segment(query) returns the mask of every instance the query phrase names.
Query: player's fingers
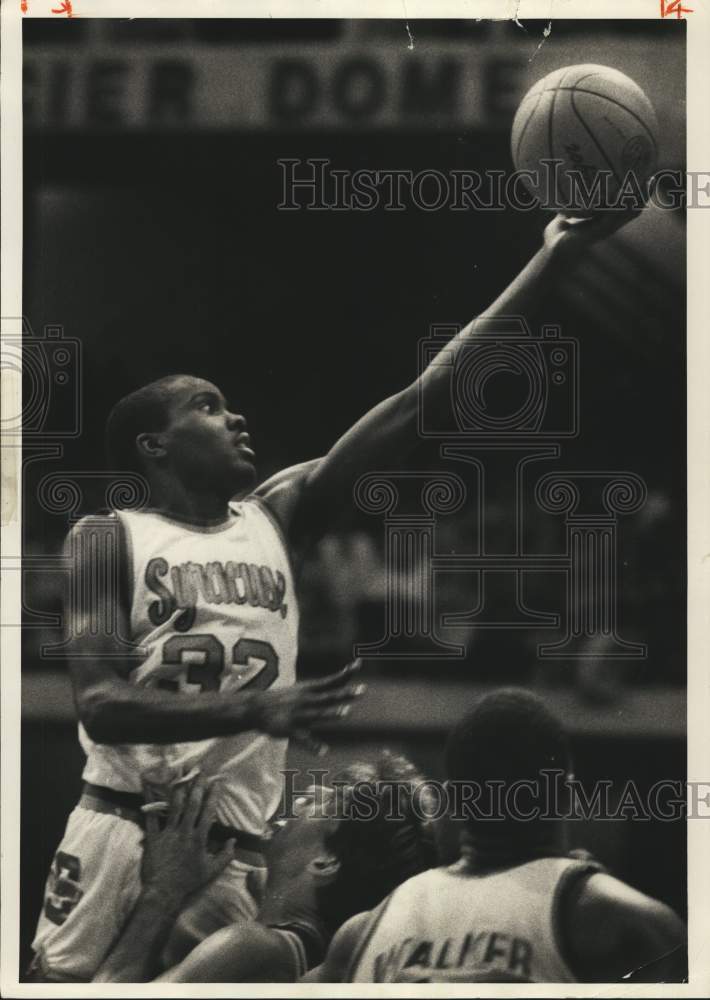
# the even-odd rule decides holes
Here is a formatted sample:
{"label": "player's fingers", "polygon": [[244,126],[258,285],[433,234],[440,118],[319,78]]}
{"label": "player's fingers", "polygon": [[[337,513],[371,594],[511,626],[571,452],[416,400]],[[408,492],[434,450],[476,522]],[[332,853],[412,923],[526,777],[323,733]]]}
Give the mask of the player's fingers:
{"label": "player's fingers", "polygon": [[182,823],[190,830],[196,826],[201,812],[206,791],[205,782],[200,777],[195,777],[191,783],[186,786],[186,797],[182,820]]}
{"label": "player's fingers", "polygon": [[148,838],[153,839],[160,833],[160,827],[158,815],[157,811],[151,811],[149,812],[144,812],[145,833]]}
{"label": "player's fingers", "polygon": [[309,692],[305,704],[309,707],[335,705],[342,703],[352,702],[363,695],[368,687],[363,683],[352,685],[345,688],[337,688],[332,690],[313,692]]}
{"label": "player's fingers", "polygon": [[307,687],[313,691],[323,691],[339,687],[351,680],[352,676],[358,672],[362,666],[362,662],[359,658],[339,671],[318,680],[307,682]]}
{"label": "player's fingers", "polygon": [[349,704],[341,705],[323,708],[305,708],[299,712],[296,719],[296,723],[299,728],[306,726],[311,727],[313,725],[339,721],[346,717],[350,714],[351,708]]}
{"label": "player's fingers", "polygon": [[634,205],[628,208],[612,209],[597,212],[591,217],[582,221],[579,225],[584,227],[584,230],[588,236],[595,240],[610,236],[639,215],[643,209],[643,206]]}
{"label": "player's fingers", "polygon": [[153,838],[160,832],[160,818],[166,815],[168,808],[168,803],[165,798],[151,782],[142,776],[141,779],[142,791],[145,803],[141,808],[141,812],[144,818],[145,831],[147,836]]}
{"label": "player's fingers", "polygon": [[187,787],[183,784],[178,786],[173,790],[170,802],[166,827],[172,829],[176,829],[181,823],[186,801],[187,791]]}
{"label": "player's fingers", "polygon": [[183,769],[181,769],[179,774],[170,782],[170,787],[176,787],[182,784],[191,783],[200,773],[200,767],[192,767],[189,772],[185,773]]}
{"label": "player's fingers", "polygon": [[598,230],[603,222],[605,215],[602,211],[587,216],[571,215],[565,215],[560,224],[560,228],[564,231],[581,235],[590,235]]}
{"label": "player's fingers", "polygon": [[147,803],[152,803],[160,800],[164,800],[164,795],[158,786],[148,778],[141,775],[142,794]]}

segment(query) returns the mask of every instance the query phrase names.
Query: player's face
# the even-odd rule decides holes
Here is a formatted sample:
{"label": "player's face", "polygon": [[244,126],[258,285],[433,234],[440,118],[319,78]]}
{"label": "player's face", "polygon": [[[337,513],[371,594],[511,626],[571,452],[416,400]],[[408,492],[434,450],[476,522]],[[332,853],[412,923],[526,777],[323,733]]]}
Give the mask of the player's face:
{"label": "player's face", "polygon": [[293,802],[291,810],[292,816],[277,829],[270,844],[268,858],[270,870],[286,863],[292,871],[306,865],[326,852],[325,841],[338,822],[334,815],[336,808],[334,792],[325,786],[313,786]]}
{"label": "player's face", "polygon": [[168,426],[163,433],[170,465],[182,479],[198,483],[205,487],[236,492],[250,488],[255,480],[254,453],[252,449],[245,419],[241,414],[233,412],[220,390],[210,382],[196,378],[186,378],[176,383],[170,408]]}
{"label": "player's face", "polygon": [[272,919],[282,919],[284,902],[290,911],[304,914],[315,912],[318,907],[318,892],[337,878],[339,865],[327,845],[327,838],[337,826],[338,820],[329,816],[333,810],[327,804],[329,790],[313,788],[309,790],[291,806],[291,818],[279,824],[266,852],[268,876],[266,889],[262,903],[261,918],[267,923]]}

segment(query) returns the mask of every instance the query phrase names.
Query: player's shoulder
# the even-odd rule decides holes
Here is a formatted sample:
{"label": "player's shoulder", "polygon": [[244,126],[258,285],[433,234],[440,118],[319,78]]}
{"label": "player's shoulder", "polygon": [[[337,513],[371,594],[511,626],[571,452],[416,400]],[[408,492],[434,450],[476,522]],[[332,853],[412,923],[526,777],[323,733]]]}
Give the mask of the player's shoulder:
{"label": "player's shoulder", "polygon": [[83,516],[71,525],[68,533],[78,533],[100,527],[108,523],[116,523],[119,519],[118,511],[111,509],[106,510],[88,514]]}
{"label": "player's shoulder", "polygon": [[106,560],[122,566],[129,561],[130,546],[127,527],[122,513],[113,509],[101,512],[89,514],[76,521],[69,529],[64,539],[63,548],[64,557],[70,559],[75,568],[87,571],[91,568],[103,565]]}
{"label": "player's shoulder", "polygon": [[294,544],[294,536],[293,527],[309,478],[322,459],[318,458],[289,467],[270,477],[258,486],[248,498],[258,503],[275,521],[281,530],[293,557],[298,556],[298,546]]}
{"label": "player's shoulder", "polygon": [[[130,606],[133,585],[131,580],[133,569],[132,545],[121,512],[107,509],[106,511],[85,515],[71,526],[64,540],[62,553],[71,575],[81,582],[78,587],[80,603],[93,600],[90,595],[100,593],[113,594],[112,588],[117,580],[118,589],[115,595],[122,609],[127,610]],[[71,588],[67,582],[66,599],[68,599]]]}
{"label": "player's shoulder", "polygon": [[666,904],[642,892],[608,873],[592,872],[567,899],[563,916],[571,961],[584,977],[594,979],[600,971],[603,977],[617,979],[673,953],[682,946],[685,936],[684,925],[675,912]]}
{"label": "player's shoulder", "polygon": [[305,482],[322,459],[318,458],[290,466],[270,476],[255,488],[253,495],[263,498],[269,497],[273,498],[285,491],[293,488]]}
{"label": "player's shoulder", "polygon": [[576,904],[576,908],[581,917],[589,921],[610,920],[618,924],[629,923],[634,924],[641,918],[669,928],[680,923],[679,918],[668,905],[642,892],[605,871],[592,872],[581,885]]}
{"label": "player's shoulder", "polygon": [[267,502],[275,511],[289,510],[297,501],[303,488],[307,482],[309,477],[322,459],[318,458],[287,467],[271,476],[257,486],[251,495]]}
{"label": "player's shoulder", "polygon": [[318,975],[318,981],[325,982],[344,982],[348,971],[357,955],[362,940],[366,935],[371,924],[376,917],[378,908],[374,911],[365,911],[351,917],[341,925],[333,937],[323,963],[319,968]]}
{"label": "player's shoulder", "polygon": [[271,503],[269,499],[256,491],[247,495],[231,501],[229,505],[232,514],[239,518],[246,518],[250,531],[259,531],[266,522],[276,533],[286,551],[290,551],[287,534],[288,520],[283,515],[278,506]]}
{"label": "player's shoulder", "polygon": [[65,545],[71,544],[75,540],[80,539],[85,540],[110,534],[114,534],[122,528],[121,520],[117,511],[113,510],[108,510],[85,515],[71,525],[65,537]]}
{"label": "player's shoulder", "polygon": [[593,916],[610,916],[613,912],[623,918],[629,914],[661,917],[673,913],[670,907],[608,873],[603,871],[595,871],[581,884],[577,905],[582,911]]}
{"label": "player's shoulder", "polygon": [[331,943],[331,948],[334,952],[342,954],[346,952],[349,954],[349,950],[351,946],[356,944],[362,934],[366,929],[374,916],[375,911],[370,910],[356,914],[343,923],[334,936]]}
{"label": "player's shoulder", "polygon": [[155,533],[160,527],[168,524],[179,525],[179,521],[174,521],[163,511],[157,507],[142,507],[140,508],[108,508],[84,516],[73,524],[69,530],[66,538],[94,535],[101,532],[108,534],[118,534],[122,537],[135,531],[138,525],[145,525],[151,533]]}

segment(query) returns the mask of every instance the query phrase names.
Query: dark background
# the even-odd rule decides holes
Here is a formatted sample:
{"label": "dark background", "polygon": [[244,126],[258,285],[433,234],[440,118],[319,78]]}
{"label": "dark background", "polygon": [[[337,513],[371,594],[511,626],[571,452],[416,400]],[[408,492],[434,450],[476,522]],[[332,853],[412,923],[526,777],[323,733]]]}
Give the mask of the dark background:
{"label": "dark background", "polygon": [[[103,426],[112,403],[130,390],[168,372],[188,371],[212,379],[247,416],[263,474],[321,453],[369,406],[402,387],[417,374],[417,345],[432,323],[464,323],[493,300],[537,248],[547,217],[541,212],[353,212],[279,212],[283,179],[277,159],[328,158],[332,169],[510,169],[509,128],[520,92],[510,94],[507,107],[478,127],[433,120],[417,127],[404,119],[391,130],[350,121],[331,129],[275,120],[268,128],[213,131],[193,126],[131,130],[118,120],[65,129],[28,117],[24,145],[24,313],[36,336],[50,323],[81,343],[83,424],[79,438],[64,441],[63,457],[28,465],[25,477],[25,554],[30,560],[59,550],[68,516],[48,513],[36,500],[37,482],[50,471],[101,471]],[[648,645],[647,659],[634,663],[540,664],[534,642],[557,637],[498,631],[467,634],[468,656],[461,663],[366,663],[367,680],[397,679],[410,720],[390,730],[364,713],[332,741],[337,754],[367,754],[384,744],[405,748],[431,777],[441,776],[441,743],[454,712],[427,726],[427,708],[405,685],[410,678],[426,679],[433,703],[457,684],[528,683],[554,699],[560,689],[585,702],[585,724],[576,735],[577,774],[584,778],[636,779],[642,788],[661,778],[684,778],[685,592],[685,358],[684,216],[648,211],[641,234],[621,243],[615,257],[597,251],[580,275],[566,277],[528,321],[555,323],[581,343],[581,434],[564,445],[561,460],[538,469],[632,470],[646,481],[650,498],[643,511],[619,522],[620,634]],[[24,962],[49,862],[79,788],[81,760],[61,661],[44,659],[39,648],[58,634],[47,625],[25,630],[22,769],[22,906]],[[245,44],[313,42],[337,46],[351,31],[346,22],[28,22],[23,25],[30,100],[39,62],[89,49],[99,36],[118,59],[122,46],[214,44],[216,50]],[[331,667],[358,641],[379,638],[384,623],[378,585],[348,585],[327,545],[315,553],[304,583],[303,674]],[[685,826],[626,822],[585,828],[583,838],[622,878],[685,909]],[[561,64],[555,45],[579,46],[577,62],[602,61],[599,51],[622,70],[624,47],[648,43],[651,62],[661,44],[681,93],[685,71],[683,22],[555,23],[530,81]],[[513,25],[412,21],[412,34],[428,44],[494,42],[523,63],[531,59],[545,25],[527,21],[525,39]],[[61,574],[27,571],[24,604],[38,613],[57,611]],[[381,522],[345,511],[340,530],[381,564]],[[668,166],[683,167],[683,103],[659,108]],[[405,44],[403,22],[359,25],[359,38]],[[669,725],[639,718],[636,693],[646,691],[668,708]],[[473,604],[472,582],[443,586],[448,611]],[[539,607],[559,607],[562,593],[556,583],[530,581]],[[461,469],[423,443],[412,467]],[[560,536],[532,508],[526,515],[542,549]],[[100,503],[101,485],[87,479],[80,514]],[[444,528],[447,541],[471,527],[464,516]],[[651,71],[641,82],[655,101],[661,84]],[[628,735],[617,723],[628,716]]]}

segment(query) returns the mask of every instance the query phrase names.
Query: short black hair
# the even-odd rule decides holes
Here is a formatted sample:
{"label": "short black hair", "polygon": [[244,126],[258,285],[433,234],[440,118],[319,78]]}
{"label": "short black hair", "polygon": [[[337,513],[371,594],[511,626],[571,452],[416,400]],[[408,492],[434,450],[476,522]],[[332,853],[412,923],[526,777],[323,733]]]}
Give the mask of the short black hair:
{"label": "short black hair", "polygon": [[119,400],[112,409],[106,422],[105,441],[106,458],[111,471],[131,471],[142,474],[145,470],[136,445],[136,438],[140,433],[161,431],[167,426],[169,404],[172,398],[172,389],[177,382],[186,377],[182,375],[168,375],[138,389]]}
{"label": "short black hair", "polygon": [[[572,767],[568,738],[562,724],[540,697],[523,688],[501,688],[481,697],[463,717],[450,734],[446,749],[446,770],[449,781],[474,786],[480,791],[479,806],[482,813],[489,809],[495,814],[501,799],[491,782],[501,783],[499,787],[504,790],[519,782],[535,782],[542,795],[546,786],[543,771],[561,771],[565,777]],[[501,811],[505,829],[497,822],[490,824],[490,835],[522,837],[550,836],[550,823],[522,822],[504,806]],[[479,818],[472,814],[470,827],[479,835],[484,832]]]}
{"label": "short black hair", "polygon": [[413,763],[403,756],[384,751],[375,762],[352,765],[334,777],[334,783],[344,782],[342,809],[344,817],[326,840],[326,846],[339,859],[340,867],[336,879],[319,890],[319,910],[332,932],[352,915],[375,907],[401,883],[438,863],[432,825],[427,817],[432,811],[430,802],[426,801],[426,781]]}
{"label": "short black hair", "polygon": [[446,768],[449,781],[481,781],[492,778],[514,781],[531,777],[542,769],[558,767],[567,769],[570,763],[568,739],[561,723],[540,697],[523,688],[503,688],[482,696],[453,729],[448,740],[446,752]]}

